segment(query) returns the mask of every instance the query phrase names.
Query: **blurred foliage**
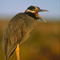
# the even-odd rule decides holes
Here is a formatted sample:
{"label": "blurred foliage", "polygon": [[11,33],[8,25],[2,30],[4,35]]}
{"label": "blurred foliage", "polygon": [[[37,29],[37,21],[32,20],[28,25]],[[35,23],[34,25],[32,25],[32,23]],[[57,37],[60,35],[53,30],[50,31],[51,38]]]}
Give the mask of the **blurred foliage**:
{"label": "blurred foliage", "polygon": [[[60,22],[47,22],[46,24],[43,22],[38,22],[36,27],[34,31],[32,33],[28,40],[23,43],[20,47],[20,56],[21,60],[60,60],[60,54],[59,50],[60,46],[59,47],[60,41],[59,43],[60,39]],[[6,21],[2,20],[4,21],[0,20],[0,60],[4,60],[4,54],[1,47],[1,43],[3,36],[4,31],[9,21],[9,20]],[[12,57],[7,60],[16,60],[16,58],[15,51],[12,56],[10,56]]]}

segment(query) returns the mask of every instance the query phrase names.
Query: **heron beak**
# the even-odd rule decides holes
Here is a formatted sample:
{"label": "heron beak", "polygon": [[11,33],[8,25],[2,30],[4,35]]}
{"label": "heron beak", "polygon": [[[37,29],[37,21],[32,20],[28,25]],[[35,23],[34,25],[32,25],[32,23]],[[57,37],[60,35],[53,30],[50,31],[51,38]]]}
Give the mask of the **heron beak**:
{"label": "heron beak", "polygon": [[[50,11],[46,10],[41,9],[37,12],[48,12]],[[42,20],[42,21],[46,23],[46,22],[42,17],[38,15],[38,18]]]}
{"label": "heron beak", "polygon": [[50,11],[46,10],[40,9],[39,12],[48,12]]}

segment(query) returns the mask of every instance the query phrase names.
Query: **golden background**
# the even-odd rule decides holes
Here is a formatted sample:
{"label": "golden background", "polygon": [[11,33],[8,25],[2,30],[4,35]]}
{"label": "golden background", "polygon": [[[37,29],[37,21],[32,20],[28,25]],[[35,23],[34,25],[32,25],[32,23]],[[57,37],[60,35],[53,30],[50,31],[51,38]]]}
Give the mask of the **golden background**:
{"label": "golden background", "polygon": [[[52,21],[54,20],[50,21],[51,22],[47,21],[47,23],[42,22],[38,22],[36,27],[34,31],[33,31],[31,35],[28,39],[28,40],[23,43],[20,47],[20,59],[23,60],[60,60],[60,54],[59,50],[60,46],[59,47],[60,41],[59,43],[60,39],[60,22],[58,21]],[[0,19],[0,60],[4,60],[4,55],[1,45],[2,40],[4,31],[7,25],[10,20],[11,19],[3,20]],[[16,56],[15,52],[14,52],[11,57],[12,58],[7,59],[10,60],[16,60]]]}

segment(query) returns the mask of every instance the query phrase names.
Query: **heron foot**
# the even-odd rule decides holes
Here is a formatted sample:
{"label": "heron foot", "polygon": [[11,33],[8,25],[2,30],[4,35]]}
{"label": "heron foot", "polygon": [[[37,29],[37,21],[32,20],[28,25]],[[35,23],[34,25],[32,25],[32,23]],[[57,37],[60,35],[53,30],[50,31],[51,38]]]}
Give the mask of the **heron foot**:
{"label": "heron foot", "polygon": [[19,44],[18,44],[16,49],[15,52],[16,50],[17,60],[20,60],[19,51]]}

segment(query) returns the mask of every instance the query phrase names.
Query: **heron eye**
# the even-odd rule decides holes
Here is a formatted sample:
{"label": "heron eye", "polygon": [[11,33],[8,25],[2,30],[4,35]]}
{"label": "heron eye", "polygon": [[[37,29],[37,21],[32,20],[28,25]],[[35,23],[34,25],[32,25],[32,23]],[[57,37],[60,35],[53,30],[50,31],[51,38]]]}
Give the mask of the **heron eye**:
{"label": "heron eye", "polygon": [[37,15],[38,13],[39,12],[35,12],[33,13]]}

